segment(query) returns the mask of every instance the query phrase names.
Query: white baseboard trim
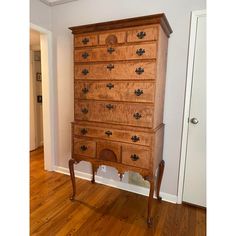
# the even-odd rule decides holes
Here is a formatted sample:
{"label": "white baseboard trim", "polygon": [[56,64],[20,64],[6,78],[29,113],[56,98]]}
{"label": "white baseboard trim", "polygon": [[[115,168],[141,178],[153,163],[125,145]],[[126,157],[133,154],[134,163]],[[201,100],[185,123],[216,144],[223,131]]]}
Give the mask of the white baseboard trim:
{"label": "white baseboard trim", "polygon": [[[125,183],[121,181],[114,181],[116,180],[106,178],[96,175],[95,180],[98,183],[124,190],[146,196],[150,195],[149,194],[149,188],[147,188],[131,184]],[[160,192],[160,196],[161,196],[163,201],[171,202],[176,204],[177,202],[177,196],[162,192]],[[91,174],[75,170],[75,176],[79,178],[87,180],[91,180],[92,179],[92,175]],[[60,173],[64,174],[69,175],[69,169],[64,167],[58,166],[54,166],[54,171]],[[156,198],[156,193],[154,193],[154,198]]]}

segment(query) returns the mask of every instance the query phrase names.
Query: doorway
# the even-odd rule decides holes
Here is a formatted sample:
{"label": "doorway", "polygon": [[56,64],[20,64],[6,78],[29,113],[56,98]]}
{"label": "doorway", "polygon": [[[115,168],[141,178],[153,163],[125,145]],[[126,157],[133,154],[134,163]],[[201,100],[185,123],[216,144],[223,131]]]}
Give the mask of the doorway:
{"label": "doorway", "polygon": [[[34,24],[30,24],[30,31],[39,34],[39,44],[40,46],[39,50],[31,50],[30,54],[32,58],[33,62],[31,66],[32,76],[35,83],[36,80],[36,86],[33,82],[29,85],[32,89],[30,92],[30,98],[32,97],[30,104],[31,111],[35,114],[36,118],[32,115],[30,118],[30,127],[32,127],[30,130],[30,149],[34,149],[39,145],[43,144],[44,158],[44,169],[50,171],[54,170],[56,150],[55,128],[57,119],[55,106],[56,102],[55,95],[56,95],[55,88],[55,84],[53,80],[53,72],[52,49],[52,33],[48,30]],[[40,61],[40,68],[37,67],[34,72],[33,64],[35,64],[35,59]],[[41,121],[38,122],[40,114],[40,110],[41,108],[42,117]],[[42,125],[34,129],[33,129],[38,123]],[[37,113],[37,106],[39,109],[39,113]],[[32,137],[36,137],[35,139]]]}
{"label": "doorway", "polygon": [[32,151],[38,148],[43,148],[43,123],[42,102],[42,83],[41,66],[41,62],[40,39],[40,33],[37,31],[31,29],[30,32],[30,151]]}

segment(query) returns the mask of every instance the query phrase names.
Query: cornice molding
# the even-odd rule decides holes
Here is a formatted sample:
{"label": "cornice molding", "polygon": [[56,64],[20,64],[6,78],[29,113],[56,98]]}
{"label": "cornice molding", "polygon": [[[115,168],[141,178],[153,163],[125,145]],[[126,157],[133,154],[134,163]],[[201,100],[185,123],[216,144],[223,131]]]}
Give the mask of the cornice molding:
{"label": "cornice molding", "polygon": [[128,18],[124,19],[105,22],[76,26],[68,28],[73,31],[72,32],[73,34],[84,33],[88,33],[92,32],[118,29],[126,27],[134,27],[144,25],[156,24],[160,24],[164,31],[168,37],[172,32],[172,30],[166,17],[164,13],[161,13],[157,14],[132,18]]}

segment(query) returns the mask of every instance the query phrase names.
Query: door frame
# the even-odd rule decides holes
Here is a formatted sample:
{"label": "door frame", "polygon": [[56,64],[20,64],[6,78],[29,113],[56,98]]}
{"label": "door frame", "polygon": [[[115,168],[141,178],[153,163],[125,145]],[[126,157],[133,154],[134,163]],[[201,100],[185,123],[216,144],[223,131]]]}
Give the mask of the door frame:
{"label": "door frame", "polygon": [[42,94],[43,100],[42,104],[43,116],[43,128],[44,150],[44,169],[50,171],[54,171],[55,157],[56,150],[55,135],[55,118],[56,113],[55,108],[55,95],[56,95],[54,82],[53,79],[53,64],[52,55],[53,57],[52,50],[52,32],[40,26],[30,23],[30,28],[39,32],[40,34],[40,39],[41,61],[42,85]]}
{"label": "door frame", "polygon": [[184,182],[185,168],[186,157],[187,147],[188,133],[189,121],[188,121],[190,110],[190,106],[192,89],[193,69],[194,62],[195,48],[196,42],[197,22],[199,17],[206,16],[206,10],[198,10],[196,11],[192,11],[191,14],[191,24],[190,29],[189,48],[188,55],[187,70],[187,74],[185,92],[185,100],[183,118],[182,136],[181,145],[181,152],[179,169],[178,188],[177,199],[177,203],[180,204],[182,203]]}

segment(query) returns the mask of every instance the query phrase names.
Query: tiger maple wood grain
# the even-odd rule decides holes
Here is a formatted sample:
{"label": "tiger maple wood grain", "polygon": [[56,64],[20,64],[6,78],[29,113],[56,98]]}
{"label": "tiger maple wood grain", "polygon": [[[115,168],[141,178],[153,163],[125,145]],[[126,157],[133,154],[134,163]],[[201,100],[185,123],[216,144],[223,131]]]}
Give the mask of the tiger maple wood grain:
{"label": "tiger maple wood grain", "polygon": [[[74,58],[75,62],[81,62],[110,61],[124,60],[145,59],[152,59],[156,58],[156,44],[154,43],[147,43],[145,44],[132,45],[124,46],[111,46],[113,49],[114,47],[114,52],[110,53],[109,54],[108,50],[110,46],[104,47],[95,48],[75,49],[74,54]],[[137,56],[136,51],[140,49],[144,49],[146,51],[142,55],[138,55]],[[88,53],[88,57],[84,59],[83,55],[84,53]]]}
{"label": "tiger maple wood grain", "polygon": [[[115,158],[116,162],[121,162],[121,144],[116,142],[104,141],[98,141],[97,144],[97,158],[101,160],[105,160],[101,154],[102,151],[104,150],[108,150],[114,153]],[[109,159],[106,160],[109,161]]]}
{"label": "tiger maple wood grain", "polygon": [[[114,123],[129,125],[139,126],[143,127],[152,128],[153,126],[153,105],[124,103],[117,102],[113,102],[107,101],[109,102],[97,101],[81,101],[75,100],[75,120],[84,120],[101,122]],[[141,115],[141,119],[135,119],[134,116],[135,113],[139,113]],[[82,111],[85,107],[88,111],[85,115]],[[111,109],[109,109],[105,106],[111,105],[114,107]]]}
{"label": "tiger maple wood grain", "polygon": [[[74,138],[74,144],[73,142],[74,148],[74,153],[85,156],[94,157],[95,157],[96,151],[96,142],[92,141],[84,140],[85,139]],[[81,146],[83,146],[87,147],[87,149],[83,151],[81,148]]]}
{"label": "tiger maple wood grain", "polygon": [[[125,164],[142,168],[144,168],[148,169],[150,164],[150,160],[149,162],[150,156],[150,150],[149,148],[139,147],[132,145],[128,145],[126,144],[122,146],[122,163]],[[132,160],[131,155],[137,155],[138,157],[138,159],[136,161]]]}
{"label": "tiger maple wood grain", "polygon": [[[154,99],[155,85],[153,82],[122,82],[110,82],[111,88],[108,82],[75,82],[75,98],[82,99],[88,99],[118,101],[144,102],[154,103]],[[87,89],[89,92],[83,92],[83,89]],[[141,91],[139,96],[138,91]]]}
{"label": "tiger maple wood grain", "polygon": [[102,45],[109,45],[109,42],[107,42],[107,38],[108,39],[112,37],[116,38],[118,44],[123,43],[125,43],[126,39],[126,32],[122,31],[110,31],[107,33],[100,33],[99,36],[99,44]]}
{"label": "tiger maple wood grain", "polygon": [[[151,40],[158,40],[157,27],[149,27],[151,28],[144,27],[140,27],[128,31],[127,34],[127,42],[139,42]],[[146,35],[142,38],[137,37],[137,34],[141,32],[144,32],[145,34]]]}
{"label": "tiger maple wood grain", "polygon": [[[143,61],[131,62],[128,61],[124,62],[113,62],[101,63],[79,64],[75,64],[74,69],[75,73],[74,76],[75,80],[129,80],[135,80],[139,81],[148,80],[155,80],[156,78],[156,63],[154,62],[149,62]],[[138,74],[134,71],[139,68],[143,68],[144,72],[140,74]],[[106,67],[110,65],[110,64],[114,66],[114,68],[110,70]],[[81,72],[85,69],[89,70],[88,71],[88,74],[84,74]]]}
{"label": "tiger maple wood grain", "polygon": [[[133,144],[140,145],[150,146],[151,144],[152,134],[141,132],[135,131],[137,130],[132,131],[128,131],[119,129],[114,129],[109,125],[108,124],[106,128],[102,127],[95,127],[87,125],[81,124],[80,125],[76,123],[77,124],[73,124],[74,128],[74,134],[75,136],[79,136],[84,138],[86,137],[95,138],[99,138],[108,140],[112,141],[116,141]],[[133,136],[138,136],[139,140],[135,142],[131,140]],[[84,134],[80,131],[85,128],[86,132],[85,134]],[[106,132],[109,131],[113,134],[107,136]]]}
{"label": "tiger maple wood grain", "polygon": [[[74,46],[77,47],[82,47],[93,46],[98,44],[98,36],[96,35],[75,35],[74,40]],[[83,41],[86,37],[89,41],[85,44],[84,42],[83,44]]]}

